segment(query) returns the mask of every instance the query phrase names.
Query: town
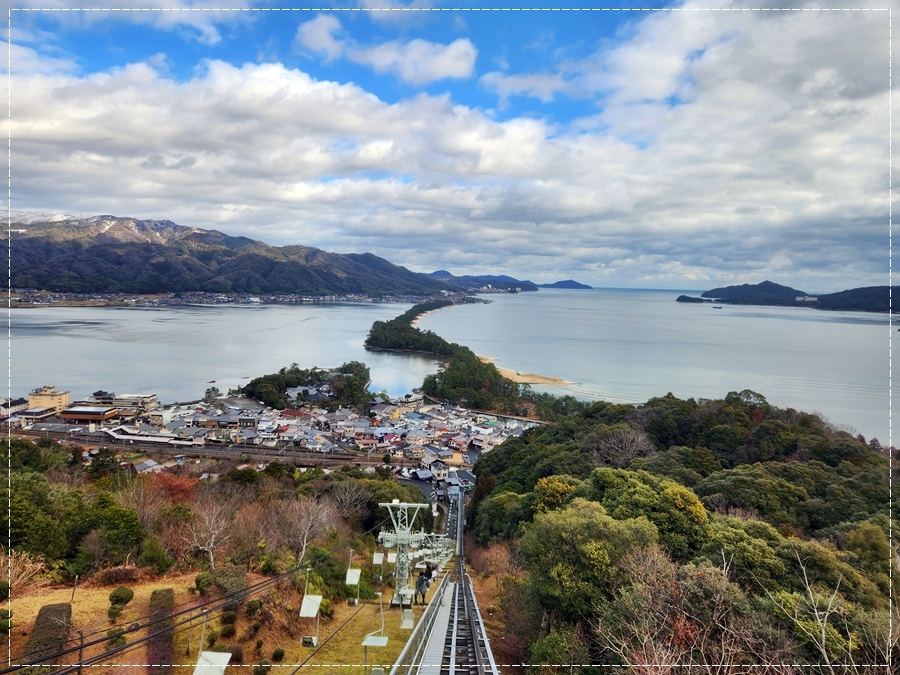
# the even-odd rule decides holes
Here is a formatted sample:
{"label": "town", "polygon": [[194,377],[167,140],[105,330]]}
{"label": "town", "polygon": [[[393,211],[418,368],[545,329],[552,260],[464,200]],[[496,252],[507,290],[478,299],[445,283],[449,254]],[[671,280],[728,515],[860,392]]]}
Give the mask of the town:
{"label": "town", "polygon": [[466,491],[474,488],[475,478],[471,470],[479,456],[540,422],[492,414],[428,400],[418,393],[387,401],[384,396],[370,399],[367,416],[349,408],[325,409],[332,395],[327,384],[288,389],[287,395],[298,407],[278,410],[246,397],[217,397],[218,391],[210,387],[204,400],[160,406],[156,394],[118,394],[100,390],[87,399],[73,401],[71,393],[48,385],[32,390],[27,398],[5,399],[0,405],[0,423],[13,434],[50,438],[84,446],[83,461],[90,464],[103,447],[118,449],[121,461],[135,473],[175,470],[204,479],[216,479],[228,460],[240,464],[235,468],[263,470],[270,460],[305,466],[365,465],[370,472],[378,465],[389,466],[396,479],[415,482],[426,495],[442,501],[451,486]]}

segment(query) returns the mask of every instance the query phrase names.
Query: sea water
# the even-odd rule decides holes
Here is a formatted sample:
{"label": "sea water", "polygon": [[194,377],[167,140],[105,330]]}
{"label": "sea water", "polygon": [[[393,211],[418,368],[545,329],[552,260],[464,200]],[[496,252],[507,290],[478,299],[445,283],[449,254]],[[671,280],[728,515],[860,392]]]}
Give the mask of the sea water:
{"label": "sea water", "polygon": [[[829,312],[811,309],[675,303],[680,291],[616,290],[567,291],[543,289],[538,292],[483,296],[493,302],[450,307],[422,316],[418,326],[494,359],[500,367],[563,378],[574,383],[565,387],[533,386],[536,390],[573,395],[581,399],[636,403],[670,392],[681,398],[722,398],[730,391],[753,389],[774,405],[819,413],[835,425],[887,443],[889,431],[889,344],[892,329],[887,315],[856,312]],[[409,304],[343,303],[316,305],[220,305],[153,308],[31,308],[10,310],[10,393],[14,398],[46,383],[72,392],[73,399],[85,398],[98,389],[122,393],[156,393],[162,402],[197,400],[210,385],[225,391],[296,362],[301,368],[336,366],[351,359],[366,362],[372,373],[371,389],[396,396],[409,392],[439,367],[434,357],[365,351],[363,342],[373,321],[391,319],[409,308]]]}

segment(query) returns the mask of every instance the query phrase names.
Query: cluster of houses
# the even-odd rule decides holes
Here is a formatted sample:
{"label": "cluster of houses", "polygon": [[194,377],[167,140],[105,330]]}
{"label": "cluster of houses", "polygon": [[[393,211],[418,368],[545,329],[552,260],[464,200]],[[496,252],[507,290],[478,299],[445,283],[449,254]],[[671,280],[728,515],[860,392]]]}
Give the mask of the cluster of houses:
{"label": "cluster of houses", "polygon": [[[68,393],[45,387],[32,392],[42,412],[39,418],[22,416],[31,406],[7,415],[6,423],[31,430],[74,435],[93,434],[98,443],[155,445],[163,449],[231,448],[251,445],[321,453],[351,450],[377,456],[389,456],[400,478],[435,484],[443,489],[454,484],[466,489],[475,479],[464,470],[474,465],[479,453],[488,451],[511,436],[518,436],[535,422],[513,418],[507,418],[444,404],[427,405],[420,396],[410,394],[393,401],[372,400],[368,416],[344,408],[331,412],[316,407],[315,396],[301,409],[272,410],[246,398],[159,407],[155,395],[128,395],[122,398],[107,392],[95,392],[91,399],[70,404]],[[140,472],[162,470],[165,466],[150,460],[134,467]],[[7,400],[8,408],[15,402]]]}

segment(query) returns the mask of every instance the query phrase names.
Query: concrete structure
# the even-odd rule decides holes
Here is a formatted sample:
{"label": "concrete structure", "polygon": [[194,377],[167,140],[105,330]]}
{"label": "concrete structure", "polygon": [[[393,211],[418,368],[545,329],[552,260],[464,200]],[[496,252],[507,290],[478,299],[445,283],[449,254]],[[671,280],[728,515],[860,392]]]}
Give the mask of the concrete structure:
{"label": "concrete structure", "polygon": [[63,391],[57,390],[52,386],[48,385],[31,391],[29,395],[28,405],[29,409],[43,408],[46,407],[53,408],[56,414],[71,404],[71,395],[69,391]]}
{"label": "concrete structure", "polygon": [[67,407],[58,413],[59,418],[66,422],[76,424],[96,422],[94,423],[103,423],[118,416],[119,411],[116,407],[98,406],[85,406],[77,405]]}

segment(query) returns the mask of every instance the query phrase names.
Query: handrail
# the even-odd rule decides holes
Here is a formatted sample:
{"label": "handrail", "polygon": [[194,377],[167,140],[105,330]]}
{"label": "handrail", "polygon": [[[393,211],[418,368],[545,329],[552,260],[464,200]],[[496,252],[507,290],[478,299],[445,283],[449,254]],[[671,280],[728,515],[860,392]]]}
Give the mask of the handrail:
{"label": "handrail", "polygon": [[[388,675],[409,674],[413,667],[420,662],[422,653],[427,645],[433,625],[439,609],[443,604],[444,590],[450,575],[446,570],[436,587],[431,600],[416,625],[410,637]],[[410,655],[412,649],[412,657],[407,664],[407,659]],[[437,597],[441,598],[440,602],[435,601]]]}
{"label": "handrail", "polygon": [[486,629],[474,594],[474,588],[468,580],[468,574],[466,571],[465,575],[467,579],[467,588],[471,593],[471,597],[470,612],[474,612],[474,617],[473,630],[478,631],[482,637],[487,658],[488,664],[483,662],[480,646],[476,643],[475,648],[476,661],[479,673],[484,672],[492,674],[499,674],[490,645],[487,635]]}

